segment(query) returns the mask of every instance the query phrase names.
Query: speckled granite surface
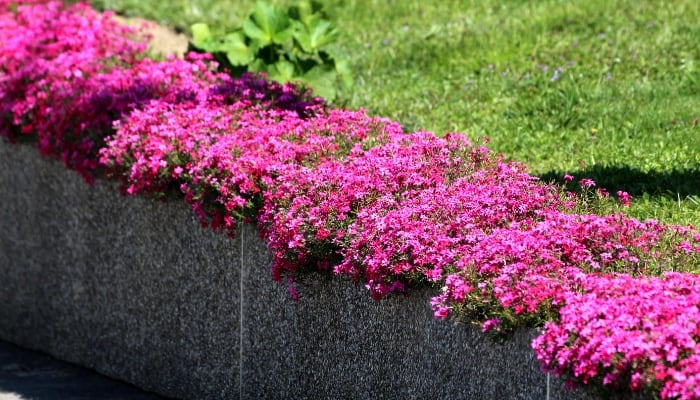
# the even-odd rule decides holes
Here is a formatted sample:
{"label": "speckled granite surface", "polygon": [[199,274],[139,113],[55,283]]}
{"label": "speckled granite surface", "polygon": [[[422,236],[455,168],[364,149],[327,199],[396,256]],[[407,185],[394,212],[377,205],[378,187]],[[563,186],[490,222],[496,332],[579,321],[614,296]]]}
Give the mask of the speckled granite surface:
{"label": "speckled granite surface", "polygon": [[[286,285],[272,282],[269,272],[270,255],[252,226],[244,226],[236,240],[201,228],[183,202],[161,203],[142,198],[128,198],[117,194],[116,185],[103,181],[89,188],[75,172],[65,170],[60,163],[44,159],[29,145],[10,145],[0,139],[0,283],[0,338],[84,366],[169,397],[225,399],[545,399],[547,392],[546,376],[539,371],[529,343],[534,331],[522,331],[503,344],[495,344],[476,329],[433,320],[429,306],[430,291],[420,291],[407,298],[396,297],[377,303],[351,282],[324,274],[307,275],[296,285],[301,297],[299,303],[291,300]],[[593,395],[565,390],[552,378],[550,399],[590,399]]]}
{"label": "speckled granite surface", "polygon": [[130,198],[119,195],[114,184],[102,182],[93,187],[87,186],[76,173],[64,169],[61,164],[43,158],[30,146],[12,146],[2,142],[0,146],[0,223],[2,227],[0,235],[0,337],[21,346],[44,351],[57,357],[133,383],[168,396],[187,398],[230,398],[239,392],[239,277],[240,243],[201,228],[184,203],[164,204],[141,198]]}

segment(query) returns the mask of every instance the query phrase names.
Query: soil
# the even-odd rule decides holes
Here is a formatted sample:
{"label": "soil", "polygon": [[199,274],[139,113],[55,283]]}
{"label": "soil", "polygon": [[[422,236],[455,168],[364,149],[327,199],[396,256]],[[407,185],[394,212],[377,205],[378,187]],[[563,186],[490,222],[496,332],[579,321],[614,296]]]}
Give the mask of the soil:
{"label": "soil", "polygon": [[149,50],[164,55],[174,55],[182,58],[188,47],[188,37],[181,33],[176,33],[174,30],[140,18],[129,18],[117,16],[115,18],[120,22],[143,30],[144,33],[152,36],[149,45]]}

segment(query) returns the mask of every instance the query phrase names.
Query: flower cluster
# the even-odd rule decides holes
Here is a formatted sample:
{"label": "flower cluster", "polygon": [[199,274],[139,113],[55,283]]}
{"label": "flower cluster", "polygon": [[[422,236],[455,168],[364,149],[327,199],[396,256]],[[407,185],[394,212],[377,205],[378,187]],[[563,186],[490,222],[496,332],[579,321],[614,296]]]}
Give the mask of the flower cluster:
{"label": "flower cluster", "polygon": [[[19,5],[15,12],[4,13],[0,25],[0,35],[11,39],[2,41],[0,52],[0,134],[16,141],[18,134],[36,135],[41,153],[61,158],[69,166],[89,177],[89,173],[97,167],[95,156],[101,138],[109,131],[112,121],[130,108],[142,101],[157,96],[175,83],[167,79],[156,82],[151,79],[166,71],[151,72],[152,62],[138,59],[145,47],[133,30],[119,25],[107,14],[99,14],[82,4],[67,6],[57,2],[50,2],[42,6]],[[178,71],[173,71],[171,78],[176,77]]]}
{"label": "flower cluster", "polygon": [[543,319],[556,319],[558,310],[568,293],[577,291],[582,277],[624,272],[639,276],[647,274],[658,274],[677,265],[697,265],[698,245],[693,248],[694,253],[684,253],[678,248],[685,239],[692,240],[692,235],[681,228],[672,229],[652,220],[642,223],[620,214],[604,216],[570,214],[554,210],[542,211],[541,220],[529,226],[515,224],[495,230],[464,251],[456,264],[459,270],[449,277],[441,295],[432,300],[436,316],[445,317],[451,314],[465,315],[470,319],[489,318],[488,329],[508,329],[523,323],[536,324]]}
{"label": "flower cluster", "polygon": [[0,134],[16,141],[18,134],[34,134],[38,136],[40,150],[45,154],[52,154],[63,159],[67,165],[80,170],[95,167],[94,159],[78,156],[94,151],[95,141],[88,135],[91,130],[100,129],[99,122],[90,120],[85,98],[96,92],[98,83],[91,81],[91,77],[109,70],[117,65],[128,65],[134,62],[145,47],[133,30],[119,25],[107,14],[98,14],[83,3],[68,7],[59,2],[49,2],[40,6],[20,5],[12,12],[11,3],[3,6],[6,10],[0,17],[0,34],[4,38],[0,45]]}
{"label": "flower cluster", "polygon": [[[150,194],[163,199],[171,192],[182,194],[204,225],[233,234],[241,221],[256,221],[273,254],[272,278],[292,280],[301,269],[331,270],[364,283],[375,299],[425,283],[440,288],[431,302],[436,317],[478,322],[484,331],[504,332],[522,325],[543,329],[532,345],[544,369],[564,376],[572,383],[595,383],[632,391],[645,390],[666,398],[700,398],[699,310],[700,280],[694,273],[700,269],[700,234],[695,228],[664,225],[652,220],[641,222],[622,214],[595,215],[585,211],[593,195],[608,195],[590,179],[578,180],[585,196],[566,195],[560,187],[540,183],[522,164],[511,162],[458,134],[404,133],[400,124],[359,111],[333,110],[305,89],[273,83],[253,74],[234,79],[218,72],[207,55],[157,61],[145,58],[143,37],[83,4],[67,5],[55,1],[0,2],[0,106],[0,134],[13,141],[33,137],[42,153],[59,159],[90,181],[101,174],[118,179],[125,194]],[[616,193],[622,205],[632,200],[626,192]]]}
{"label": "flower cluster", "polygon": [[566,293],[563,299],[564,306],[559,310],[559,321],[546,323],[543,334],[533,341],[533,348],[544,369],[565,376],[569,382],[585,384],[595,382],[608,386],[636,391],[659,391],[661,398],[700,399],[700,352],[697,344],[700,334],[700,282],[695,275],[669,272],[660,277],[635,277],[625,274],[607,276],[585,275],[581,277],[578,291]]}
{"label": "flower cluster", "polygon": [[551,187],[540,185],[517,164],[503,162],[483,146],[473,146],[461,135],[452,134],[441,139],[429,133],[417,133],[410,135],[396,134],[375,138],[375,147],[365,151],[359,142],[347,158],[340,160],[330,160],[312,169],[303,168],[287,171],[276,180],[272,190],[266,197],[260,220],[261,231],[266,235],[274,256],[273,268],[278,276],[286,270],[293,271],[306,264],[328,266],[336,261],[334,271],[366,282],[374,297],[379,298],[416,280],[440,281],[446,267],[454,265],[455,257],[493,230],[514,222],[536,218],[540,210],[560,202],[557,192]]}
{"label": "flower cluster", "polygon": [[314,113],[303,119],[297,111],[298,104],[289,110],[251,105],[248,100],[227,104],[212,101],[201,104],[184,103],[180,104],[153,101],[141,110],[134,111],[127,120],[115,123],[116,133],[109,138],[101,153],[101,162],[120,173],[124,189],[128,194],[153,193],[164,196],[170,188],[179,188],[203,224],[234,233],[242,219],[254,219],[263,197],[263,192],[271,185],[272,181],[291,165],[311,167],[326,159],[338,158],[355,143],[380,134],[401,129],[397,124],[378,118],[371,118],[361,111],[330,110],[309,106],[303,114]]}

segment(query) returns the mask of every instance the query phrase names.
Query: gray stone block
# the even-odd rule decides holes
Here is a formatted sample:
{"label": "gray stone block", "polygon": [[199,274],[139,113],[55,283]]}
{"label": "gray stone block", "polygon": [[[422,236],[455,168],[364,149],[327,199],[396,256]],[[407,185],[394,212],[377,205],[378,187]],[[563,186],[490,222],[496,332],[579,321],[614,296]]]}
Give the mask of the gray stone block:
{"label": "gray stone block", "polygon": [[[523,330],[499,345],[476,328],[433,319],[429,301],[433,293],[427,289],[412,293],[408,296],[393,296],[376,303],[363,287],[356,287],[350,279],[319,273],[304,275],[295,285],[301,299],[297,302],[291,300],[286,284],[270,285],[270,256],[258,239],[254,227],[246,226],[243,230],[242,277],[245,290],[241,297],[242,307],[242,398],[295,399],[545,399],[547,395],[547,376],[540,371],[529,343],[535,334],[535,330]],[[557,379],[551,379],[550,399],[589,399],[591,395],[566,389]]]}
{"label": "gray stone block", "polygon": [[240,243],[200,227],[184,202],[162,203],[143,198],[124,197],[118,194],[115,183],[101,182],[90,188],[76,173],[64,169],[59,163],[40,157],[35,149],[24,145],[12,145],[2,142],[0,146],[0,225],[0,337],[25,347],[39,350],[168,396],[187,398],[230,398],[239,393],[239,277]]}

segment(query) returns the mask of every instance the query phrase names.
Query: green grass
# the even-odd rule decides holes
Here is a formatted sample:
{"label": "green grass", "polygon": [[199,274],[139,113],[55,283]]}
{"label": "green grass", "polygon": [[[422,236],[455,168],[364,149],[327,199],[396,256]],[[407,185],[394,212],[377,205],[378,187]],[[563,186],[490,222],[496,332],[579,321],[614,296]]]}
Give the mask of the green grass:
{"label": "green grass", "polygon": [[[637,198],[628,213],[640,218],[657,218],[663,221],[700,226],[700,22],[700,8],[695,0],[660,1],[612,0],[562,1],[442,0],[333,0],[324,2],[330,17],[341,30],[342,38],[333,50],[352,60],[357,86],[345,105],[350,108],[365,108],[372,114],[388,117],[401,123],[409,130],[428,130],[438,133],[457,131],[474,138],[488,136],[491,148],[530,166],[533,173],[548,181],[560,180],[564,173],[592,178],[611,192],[624,189]],[[95,0],[95,6],[152,19],[186,31],[191,23],[203,21],[223,32],[239,25],[254,1],[183,0],[170,2],[146,0]]]}

